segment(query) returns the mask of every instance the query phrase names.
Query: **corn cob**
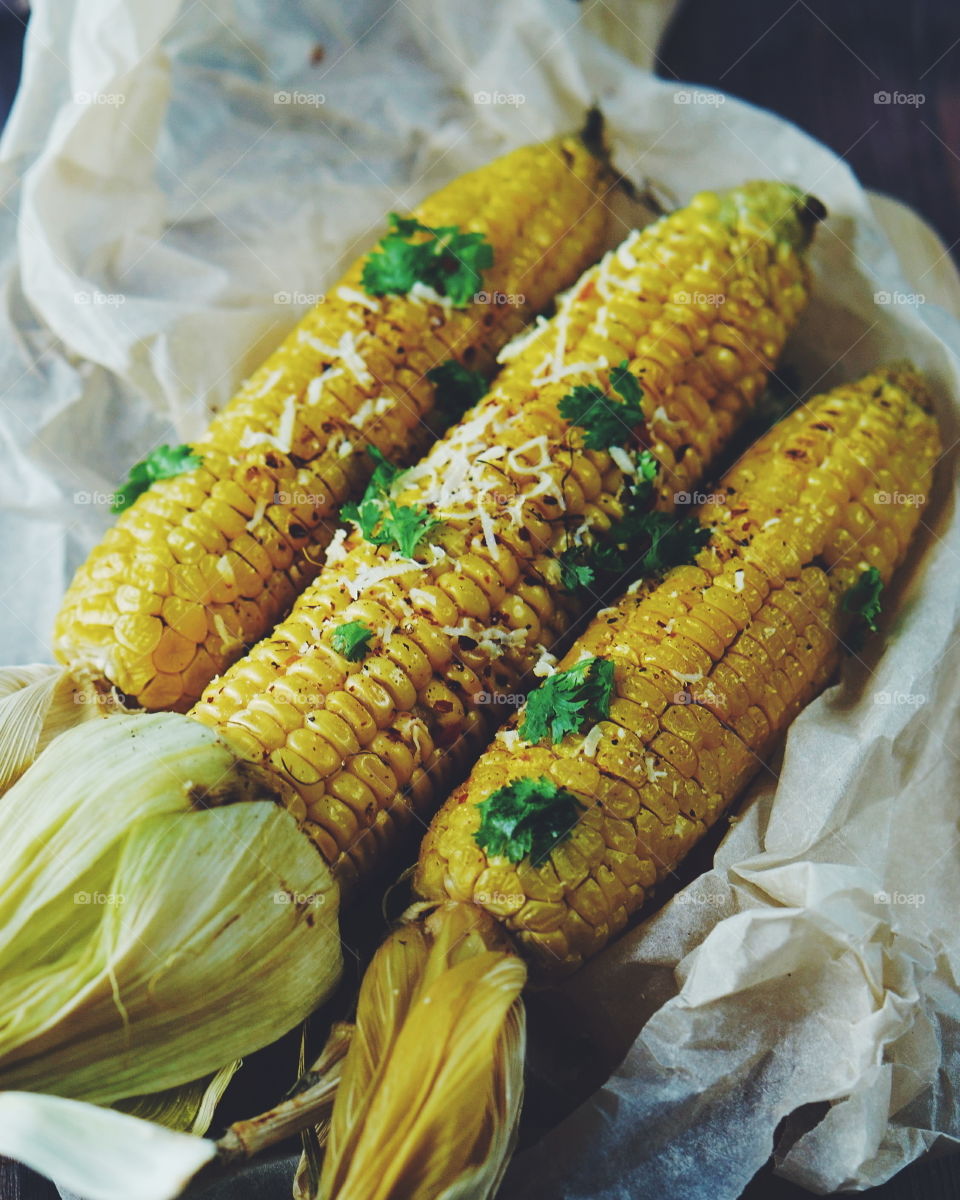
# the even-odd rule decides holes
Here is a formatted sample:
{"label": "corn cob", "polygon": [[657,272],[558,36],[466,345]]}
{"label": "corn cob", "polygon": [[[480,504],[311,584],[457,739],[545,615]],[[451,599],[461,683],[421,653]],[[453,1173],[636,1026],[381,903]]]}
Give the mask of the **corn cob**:
{"label": "corn cob", "polygon": [[[626,487],[655,446],[680,487],[690,486],[750,404],[806,297],[802,253],[816,214],[793,188],[754,184],[724,197],[707,196],[626,243],[563,301],[557,318],[504,355],[511,362],[497,389],[415,469],[397,479],[382,461],[361,502],[347,514],[358,530],[338,535],[319,578],[277,632],[209,689],[192,716],[164,713],[114,717],[82,731],[85,759],[99,764],[90,787],[50,797],[49,780],[68,769],[76,739],[59,738],[3,799],[12,814],[32,814],[30,845],[76,839],[84,807],[108,805],[125,816],[122,830],[105,821],[100,832],[123,862],[133,901],[159,925],[175,897],[140,884],[135,864],[184,861],[176,899],[186,902],[208,863],[224,863],[244,900],[226,925],[315,947],[318,972],[282,983],[282,956],[275,955],[256,987],[283,986],[302,1017],[333,987],[337,946],[336,900],[375,867],[491,730],[498,710],[479,694],[517,686],[586,602],[583,596],[551,598],[560,552],[587,545],[638,501],[640,486]],[[135,1075],[139,1092],[176,1085],[204,1040],[199,1000],[223,984],[217,955],[195,953],[204,938],[225,946],[213,921],[191,929],[189,989],[162,1005],[163,1029],[156,1027],[155,968],[124,951],[124,923],[92,911],[77,932],[81,945],[96,944],[99,955],[77,958],[70,940],[41,968],[12,976],[0,1012],[0,1064],[20,1086],[55,1077],[69,1059],[71,1087],[97,1085],[99,1094],[129,1095],[129,1057],[111,1066],[109,1083],[90,1081],[100,1044],[178,1051]],[[19,932],[52,914],[69,927],[71,879],[40,854],[22,897],[12,881],[1,888],[0,953],[17,962]],[[226,1022],[216,1047],[230,1058],[257,1048],[290,1015],[261,1011],[253,1029]],[[707,271],[717,274],[710,291],[730,302],[700,306],[672,294]],[[298,888],[274,853],[293,837],[287,859],[314,859],[315,888]],[[525,971],[507,967],[477,1010],[496,1014]],[[513,1111],[518,1074],[510,1070],[486,1093],[491,1104]],[[559,415],[582,388],[607,427],[599,446],[585,446],[599,431],[588,411]],[[28,983],[50,997],[50,1018],[18,1000]],[[103,998],[121,994],[138,998],[127,1024]],[[674,503],[671,488],[658,481],[649,500],[665,511]],[[204,834],[219,823],[234,831],[222,848]],[[178,922],[165,922],[174,957]],[[685,422],[696,453],[681,452]],[[100,874],[110,879],[113,858],[99,861]],[[131,781],[130,753],[144,766]],[[650,384],[641,396],[636,378],[642,370]],[[89,883],[81,863],[75,884]],[[515,1042],[523,1030],[507,1018]]]}
{"label": "corn cob", "polygon": [[[743,457],[699,515],[712,536],[693,564],[675,567],[656,587],[645,582],[596,616],[560,664],[561,673],[599,661],[609,663],[609,691],[598,713],[583,716],[556,742],[529,731],[534,701],[501,733],[436,816],[422,845],[413,886],[424,901],[377,952],[361,988],[353,1050],[347,1054],[330,1128],[320,1193],[327,1200],[428,1200],[457,1193],[492,1198],[506,1165],[507,1146],[519,1117],[519,1084],[508,1106],[494,1088],[495,1080],[517,1079],[522,1070],[523,980],[503,973],[523,960],[543,979],[570,972],[611,940],[744,787],[798,711],[829,681],[851,619],[844,603],[867,570],[888,581],[919,520],[919,508],[882,503],[884,490],[926,497],[940,443],[922,377],[898,366],[819,397],[781,422]],[[419,1071],[415,1049],[442,1041],[442,1065]],[[494,810],[490,803],[519,789],[530,788],[522,805]],[[389,1024],[373,1004],[389,984],[395,997]],[[458,933],[463,945],[456,965],[444,964],[445,947]],[[478,1041],[489,1049],[485,1069],[472,1051]],[[517,953],[501,948],[508,930]],[[467,1018],[456,1029],[453,1007]]]}
{"label": "corn cob", "polygon": [[65,597],[54,631],[54,653],[78,676],[118,690],[142,708],[186,711],[213,677],[271,628],[317,571],[318,557],[333,531],[337,506],[361,491],[369,474],[368,444],[409,460],[424,444],[436,389],[426,373],[451,358],[489,375],[499,348],[600,254],[604,237],[608,170],[582,139],[567,137],[518,150],[453,182],[415,209],[415,218],[430,228],[454,225],[487,238],[495,260],[483,283],[489,294],[512,301],[456,307],[427,287],[377,299],[365,294],[361,259],[252,376],[194,446],[202,466],[154,483],[115,524],[78,572]]}
{"label": "corn cob", "polygon": [[[251,762],[269,765],[300,794],[307,826],[345,893],[368,876],[461,773],[493,732],[504,698],[524,691],[538,662],[566,631],[583,602],[558,590],[558,556],[570,542],[588,540],[624,513],[626,486],[638,457],[621,446],[587,450],[582,431],[561,418],[559,404],[579,382],[605,401],[619,359],[644,386],[642,421],[662,472],[651,501],[663,512],[672,508],[675,491],[693,486],[752,404],[806,297],[801,253],[812,223],[804,196],[780,185],[758,183],[722,197],[709,194],[629,239],[567,294],[556,317],[519,348],[487,397],[414,468],[395,483],[389,499],[397,513],[417,514],[423,539],[400,553],[355,532],[341,534],[329,549],[326,568],[274,633],[208,688],[191,715],[214,728]],[[338,631],[347,626],[367,630],[366,656],[352,663],[337,647]],[[675,295],[706,288],[718,302],[698,305]],[[615,437],[628,442],[635,432],[623,425]]]}

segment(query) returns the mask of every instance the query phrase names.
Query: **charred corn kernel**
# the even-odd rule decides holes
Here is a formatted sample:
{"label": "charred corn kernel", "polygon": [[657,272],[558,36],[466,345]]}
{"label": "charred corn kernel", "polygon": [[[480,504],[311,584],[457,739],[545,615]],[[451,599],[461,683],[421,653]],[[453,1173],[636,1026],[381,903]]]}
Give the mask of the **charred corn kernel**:
{"label": "charred corn kernel", "polygon": [[[203,467],[155,483],[125,513],[79,571],[67,593],[54,632],[54,653],[74,672],[120,690],[140,706],[188,709],[205,685],[273,626],[312,577],[335,525],[337,506],[361,491],[370,471],[367,444],[408,462],[429,439],[427,424],[436,391],[426,372],[450,358],[488,374],[502,345],[598,256],[603,248],[607,167],[576,137],[520,149],[455,181],[417,207],[414,216],[430,227],[449,225],[486,236],[495,260],[483,279],[488,293],[522,298],[511,304],[471,304],[463,310],[417,294],[371,298],[362,292],[362,259],[249,379],[194,446]],[[208,612],[209,623],[179,621],[165,607],[170,600]],[[161,638],[167,624],[188,642]],[[150,687],[159,672],[165,682]]]}
{"label": "charred corn kernel", "polygon": [[[643,419],[663,469],[650,503],[669,511],[676,490],[696,484],[699,464],[714,458],[751,404],[770,362],[767,351],[774,340],[777,351],[805,301],[803,250],[810,236],[804,198],[779,184],[755,184],[738,190],[736,203],[714,196],[632,235],[567,293],[555,318],[505,351],[507,365],[489,394],[414,467],[396,481],[388,498],[400,510],[436,523],[408,557],[386,544],[372,544],[356,528],[332,545],[324,568],[282,625],[209,687],[192,714],[229,738],[233,728],[250,732],[249,715],[282,694],[288,677],[316,686],[315,710],[261,725],[266,741],[258,751],[301,792],[320,846],[345,890],[369,875],[416,816],[424,817],[486,743],[516,697],[535,683],[534,665],[566,632],[587,601],[560,591],[558,553],[603,532],[625,509],[626,479],[637,467],[637,448],[584,449],[584,432],[561,417],[559,403],[576,385],[610,386],[608,367],[625,359],[642,388],[656,368],[656,389],[643,394]],[[718,374],[705,359],[712,331],[726,320],[722,303],[695,310],[670,297],[708,263],[715,293],[746,280],[774,315],[754,337],[748,323],[740,330],[737,379]],[[373,631],[366,657],[354,663],[336,657],[331,641],[334,629],[355,620]],[[372,787],[359,763],[377,742],[394,747],[389,767],[396,782],[389,795]],[[656,432],[662,429],[679,445],[696,435],[703,450],[695,465]],[[288,749],[316,768],[321,780],[307,787],[301,761],[284,766]],[[692,774],[693,758],[682,742],[670,751],[679,769]],[[715,420],[716,403],[726,406],[730,419]],[[688,333],[674,339],[673,325],[680,320]],[[298,735],[304,725],[315,735],[307,742]],[[745,602],[736,597],[728,606],[740,613]],[[608,307],[615,302],[619,321],[612,324]],[[670,268],[660,261],[669,246]]]}
{"label": "charred corn kernel", "polygon": [[[940,444],[924,381],[911,368],[895,366],[816,398],[777,425],[740,459],[700,518],[714,533],[693,567],[675,569],[648,595],[629,596],[595,619],[559,666],[572,667],[585,652],[614,663],[614,691],[606,718],[557,742],[526,745],[511,728],[501,733],[436,817],[422,847],[414,886],[425,899],[469,901],[489,909],[513,934],[520,950],[543,974],[569,971],[607,944],[745,785],[799,709],[825,685],[838,662],[848,621],[842,600],[869,565],[888,581],[919,518],[919,508],[870,503],[880,478],[895,492],[926,497]],[[511,868],[507,858],[485,853],[477,844],[482,801],[507,784],[549,779],[581,804],[540,868],[525,859],[513,869],[526,901],[506,908],[490,902],[484,880]]]}

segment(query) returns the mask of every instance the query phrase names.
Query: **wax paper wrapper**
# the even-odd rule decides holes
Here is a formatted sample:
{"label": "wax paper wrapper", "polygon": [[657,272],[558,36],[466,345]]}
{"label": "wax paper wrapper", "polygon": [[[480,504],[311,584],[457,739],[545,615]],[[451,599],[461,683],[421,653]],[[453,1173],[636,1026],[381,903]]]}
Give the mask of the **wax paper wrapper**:
{"label": "wax paper wrapper", "polygon": [[3,564],[0,662],[49,661],[48,633],[68,575],[109,523],[108,498],[129,465],[160,440],[188,440],[352,255],[379,237],[387,209],[403,210],[450,177],[511,147],[578,126],[589,103],[602,105],[619,169],[681,203],[695,191],[765,175],[786,178],[819,195],[831,212],[812,253],[816,295],[787,354],[801,392],[822,388],[905,354],[931,374],[948,449],[910,561],[887,599],[882,636],[848,661],[838,682],[794,723],[781,759],[763,773],[706,873],[556,994],[578,1043],[591,1038],[610,1079],[513,1163],[502,1196],[734,1198],[774,1149],[782,1173],[814,1190],[872,1186],[928,1148],[954,1145],[960,1134],[955,1078],[960,1050],[958,954],[960,771],[956,746],[960,537],[953,479],[960,379],[958,322],[926,299],[922,280],[908,281],[844,163],[785,122],[723,96],[652,78],[642,67],[665,16],[660,6],[575,4],[567,0],[486,0],[482,6],[415,0],[269,5],[246,0],[195,3],[41,0],[32,19],[22,91],[0,146],[4,261],[0,305],[0,552]]}

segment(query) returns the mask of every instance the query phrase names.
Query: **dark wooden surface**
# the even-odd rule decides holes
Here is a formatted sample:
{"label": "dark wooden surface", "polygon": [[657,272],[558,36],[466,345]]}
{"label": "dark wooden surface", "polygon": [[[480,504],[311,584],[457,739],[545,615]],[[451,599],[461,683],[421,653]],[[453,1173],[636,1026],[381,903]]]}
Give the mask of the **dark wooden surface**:
{"label": "dark wooden surface", "polygon": [[[958,260],[960,253],[960,0],[701,0],[684,0],[662,42],[657,70],[664,76],[716,87],[778,112],[818,137],[847,160],[865,185],[902,199],[927,218]],[[872,1200],[960,1200],[960,1160],[954,1157],[913,1165],[883,1187],[864,1194]],[[19,7],[0,0],[0,119],[6,116],[16,88],[24,19]],[[0,1160],[0,1200],[58,1200],[54,1187],[30,1171]],[[767,1168],[750,1184],[742,1200],[801,1200],[810,1194],[774,1178]],[[923,96],[922,103],[877,103],[877,93]]]}

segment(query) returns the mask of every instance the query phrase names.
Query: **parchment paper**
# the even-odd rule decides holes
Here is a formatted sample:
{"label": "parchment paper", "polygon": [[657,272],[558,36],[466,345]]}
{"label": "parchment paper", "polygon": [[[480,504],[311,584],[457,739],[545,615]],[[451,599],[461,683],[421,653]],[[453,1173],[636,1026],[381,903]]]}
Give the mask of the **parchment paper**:
{"label": "parchment paper", "polygon": [[355,251],[377,235],[386,209],[403,209],[453,175],[513,146],[576,126],[592,100],[603,105],[621,170],[652,179],[677,198],[763,174],[790,179],[821,196],[832,214],[812,253],[817,294],[788,353],[804,392],[852,377],[880,361],[908,355],[931,374],[949,449],[910,564],[888,598],[885,637],[848,662],[841,681],[795,722],[779,770],[762,778],[719,851],[714,868],[572,980],[563,999],[580,1030],[630,1052],[606,1086],[511,1168],[503,1196],[734,1198],[773,1148],[776,1126],[787,1117],[776,1148],[782,1173],[814,1190],[873,1185],[925,1149],[960,1139],[956,1078],[960,1048],[957,915],[960,910],[960,773],[956,735],[960,537],[953,468],[958,419],[960,326],[907,282],[852,175],[834,155],[782,121],[733,100],[653,79],[640,68],[664,15],[658,5],[577,5],[565,0],[487,0],[480,6],[413,0],[276,5],[243,0],[151,0],[150,4],[40,0],[31,24],[22,94],[0,145],[2,264],[0,302],[0,663],[48,660],[50,624],[69,573],[109,522],[107,497],[131,463],[160,440],[189,438]]}

